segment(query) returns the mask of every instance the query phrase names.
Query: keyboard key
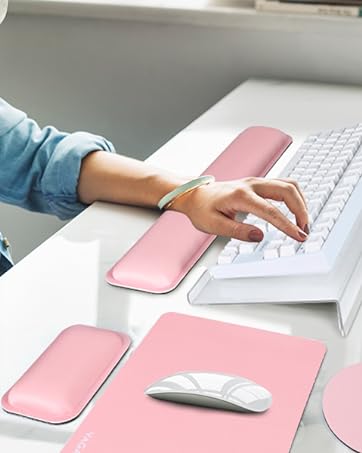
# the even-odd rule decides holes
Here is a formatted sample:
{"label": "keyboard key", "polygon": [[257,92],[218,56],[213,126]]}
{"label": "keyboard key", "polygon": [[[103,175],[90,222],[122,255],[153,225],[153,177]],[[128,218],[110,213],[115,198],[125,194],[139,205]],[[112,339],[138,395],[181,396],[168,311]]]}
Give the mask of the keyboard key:
{"label": "keyboard key", "polygon": [[313,158],[313,162],[318,163],[318,162],[322,162],[325,158],[325,155],[320,152],[320,153]]}
{"label": "keyboard key", "polygon": [[307,253],[314,253],[319,251],[320,250],[321,250],[323,244],[323,240],[321,239],[316,239],[314,240],[310,240],[306,241],[303,247],[306,254]]}
{"label": "keyboard key", "polygon": [[231,254],[235,253],[236,255],[239,251],[239,247],[238,246],[234,246],[229,244],[227,244],[224,249],[225,251],[226,252]]}
{"label": "keyboard key", "polygon": [[287,240],[283,242],[279,249],[280,257],[294,256],[296,253],[299,247],[297,241],[296,241],[292,239],[287,239]]}
{"label": "keyboard key", "polygon": [[343,170],[339,167],[333,167],[329,173],[327,174],[330,175],[337,175],[339,179],[343,174]]}
{"label": "keyboard key", "polygon": [[337,173],[333,173],[331,172],[326,176],[324,180],[326,183],[331,182],[334,184],[336,184],[337,183],[339,179],[339,175]]}
{"label": "keyboard key", "polygon": [[329,218],[326,218],[323,222],[323,219],[322,219],[315,223],[314,227],[315,231],[328,230],[329,232],[333,228],[334,224],[335,223],[333,219]]}
{"label": "keyboard key", "polygon": [[322,200],[317,198],[318,199],[313,198],[308,204],[308,209],[312,211],[313,210],[317,210],[319,212],[321,209],[323,205],[323,201]]}
{"label": "keyboard key", "polygon": [[344,192],[343,192],[339,194],[333,193],[330,199],[330,200],[334,202],[335,201],[339,202],[340,201],[344,203],[342,204],[345,204],[349,197],[348,193]]}
{"label": "keyboard key", "polygon": [[247,255],[253,253],[257,246],[259,244],[257,243],[241,242],[239,248],[239,254],[242,255]]}
{"label": "keyboard key", "polygon": [[351,171],[355,172],[355,174],[361,175],[362,173],[362,167],[361,162],[354,162],[353,164],[352,162],[348,168],[348,172]]}
{"label": "keyboard key", "polygon": [[319,187],[315,194],[315,198],[321,201],[323,206],[323,203],[324,205],[327,199],[328,199],[328,195],[327,191],[321,191]]}
{"label": "keyboard key", "polygon": [[331,219],[335,221],[338,217],[340,213],[341,212],[339,208],[335,207],[331,207],[330,209],[327,209],[323,211],[321,218],[326,219]]}
{"label": "keyboard key", "polygon": [[276,240],[280,241],[284,241],[289,237],[286,234],[278,230],[277,231],[273,236],[273,240],[275,241]]}
{"label": "keyboard key", "polygon": [[281,240],[271,240],[266,246],[263,251],[263,255],[265,260],[271,259],[278,258],[279,254],[279,248],[282,244],[284,242]]}
{"label": "keyboard key", "polygon": [[318,239],[322,239],[323,243],[327,237],[329,233],[329,229],[325,227],[324,228],[324,223],[322,223],[317,226],[313,227],[312,232],[310,235],[310,238],[312,241]]}
{"label": "keyboard key", "polygon": [[321,209],[314,208],[308,211],[310,223],[314,223],[319,214],[320,210]]}
{"label": "keyboard key", "polygon": [[342,211],[343,207],[344,207],[345,203],[343,200],[339,200],[334,198],[335,199],[330,199],[329,203],[327,205],[328,208],[333,210],[334,209],[339,209],[339,211]]}
{"label": "keyboard key", "polygon": [[314,192],[318,189],[319,185],[317,184],[310,184],[308,188],[309,190]]}
{"label": "keyboard key", "polygon": [[234,238],[232,238],[228,243],[227,245],[232,247],[236,246],[234,247],[239,247],[239,245],[243,242],[240,240],[238,240]]}
{"label": "keyboard key", "polygon": [[218,258],[218,264],[231,264],[237,255],[237,253],[230,252],[224,249],[221,253]]}
{"label": "keyboard key", "polygon": [[[352,193],[353,189],[354,186],[350,184],[343,184],[343,182],[341,182],[341,186],[340,184],[338,188],[339,189],[343,192],[348,194],[349,196]],[[336,192],[339,193],[338,191]]]}
{"label": "keyboard key", "polygon": [[345,175],[347,176],[343,177],[342,181],[341,181],[343,185],[349,185],[349,184],[353,186],[357,183],[359,179],[359,175]]}

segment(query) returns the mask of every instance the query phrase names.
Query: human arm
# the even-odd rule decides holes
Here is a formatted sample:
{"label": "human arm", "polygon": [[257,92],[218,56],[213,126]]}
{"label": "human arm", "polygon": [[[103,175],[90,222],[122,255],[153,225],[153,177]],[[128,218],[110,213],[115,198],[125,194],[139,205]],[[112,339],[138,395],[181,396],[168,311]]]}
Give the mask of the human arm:
{"label": "human arm", "polygon": [[[98,200],[152,207],[156,207],[158,202],[164,195],[185,182],[185,178],[151,166],[146,163],[111,153],[114,149],[111,143],[99,136],[83,132],[68,134],[49,126],[42,129],[22,112],[12,107],[0,98],[0,200],[32,210],[54,214],[61,218],[71,218],[94,201]],[[297,240],[305,240],[302,230],[308,225],[308,217],[304,200],[297,185],[288,181],[247,178],[239,181],[213,183],[196,189],[176,200],[171,209],[179,211],[187,215],[196,227],[206,232],[248,240],[262,240],[262,232],[255,227],[239,223],[234,218],[237,211],[252,212],[270,222]],[[284,201],[296,216],[296,225],[291,222],[269,203],[264,200],[269,198]]]}
{"label": "human arm", "polygon": [[[237,212],[251,212],[273,224],[290,236],[299,241],[305,240],[307,236],[304,231],[308,231],[308,215],[304,199],[296,183],[289,180],[269,180],[262,178],[245,178],[237,181],[212,183],[198,188],[178,198],[172,205],[172,209],[186,214],[197,228],[209,233],[250,241],[260,241],[263,237],[262,231],[254,226],[240,223],[234,219]],[[151,166],[146,163],[122,156],[103,152],[95,152],[88,155],[82,162],[78,188],[79,199],[84,203],[89,204],[97,200],[152,207],[156,207],[158,202],[164,195],[185,182],[185,178]],[[292,223],[276,208],[265,199],[272,199],[285,202],[289,208],[296,216],[296,224]]]}

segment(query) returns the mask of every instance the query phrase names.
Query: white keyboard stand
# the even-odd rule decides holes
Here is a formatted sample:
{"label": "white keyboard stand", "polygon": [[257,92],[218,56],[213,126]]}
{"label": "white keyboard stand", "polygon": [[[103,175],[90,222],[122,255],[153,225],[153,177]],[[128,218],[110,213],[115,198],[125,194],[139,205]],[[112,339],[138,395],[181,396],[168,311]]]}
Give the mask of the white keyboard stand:
{"label": "white keyboard stand", "polygon": [[[362,299],[362,287],[361,283],[362,267],[362,257],[361,257],[354,271],[347,282],[344,291],[338,294],[333,284],[334,276],[319,276],[309,277],[310,285],[315,286],[317,299],[303,299],[302,295],[288,292],[294,283],[298,283],[298,277],[289,280],[287,284],[275,285],[275,290],[272,294],[267,289],[267,279],[263,278],[263,286],[258,279],[250,279],[246,281],[242,279],[216,279],[212,277],[208,269],[204,267],[204,272],[200,278],[188,294],[189,303],[193,305],[253,303],[275,303],[282,304],[305,303],[335,303],[338,317],[338,325],[341,335],[345,336],[349,333],[360,307]],[[255,299],[246,299],[242,297],[246,289],[248,294],[254,291]]]}

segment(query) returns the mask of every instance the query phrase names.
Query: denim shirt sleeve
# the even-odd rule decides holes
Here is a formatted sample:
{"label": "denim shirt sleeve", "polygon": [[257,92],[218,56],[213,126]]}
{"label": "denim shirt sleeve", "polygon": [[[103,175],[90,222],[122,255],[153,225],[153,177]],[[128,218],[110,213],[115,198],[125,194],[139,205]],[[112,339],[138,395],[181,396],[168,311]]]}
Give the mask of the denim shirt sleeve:
{"label": "denim shirt sleeve", "polygon": [[41,129],[36,122],[28,118],[26,114],[14,108],[0,98],[0,201],[17,205],[30,210],[57,215],[61,219],[72,218],[87,206],[78,201],[77,188],[82,159],[92,151],[101,150],[114,152],[114,147],[110,142],[99,136],[84,132],[78,132],[70,134],[62,132],[51,126]]}

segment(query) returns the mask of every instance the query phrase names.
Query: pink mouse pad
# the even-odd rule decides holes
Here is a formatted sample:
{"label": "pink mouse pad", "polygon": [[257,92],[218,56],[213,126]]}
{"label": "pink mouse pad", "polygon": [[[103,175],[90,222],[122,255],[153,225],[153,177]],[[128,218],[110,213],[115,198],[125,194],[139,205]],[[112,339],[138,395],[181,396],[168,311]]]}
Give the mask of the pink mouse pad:
{"label": "pink mouse pad", "polygon": [[330,428],[339,439],[348,446],[358,452],[362,452],[362,362],[344,369],[334,376],[327,385],[324,392],[323,403],[323,409],[326,420]]}
{"label": "pink mouse pad", "polygon": [[[110,385],[64,448],[63,453],[85,452],[90,453],[219,453],[225,451],[229,453],[287,453],[290,449],[307,401],[326,351],[325,347],[321,342],[201,318],[169,313],[161,317]],[[151,384],[163,377],[184,370],[204,370],[243,376],[263,386],[272,393],[273,401],[270,409],[262,414],[239,413],[159,401],[145,395],[144,391]]]}

